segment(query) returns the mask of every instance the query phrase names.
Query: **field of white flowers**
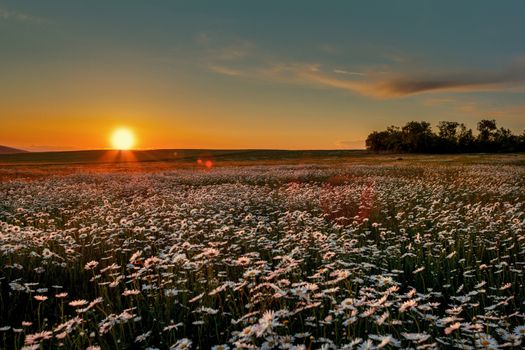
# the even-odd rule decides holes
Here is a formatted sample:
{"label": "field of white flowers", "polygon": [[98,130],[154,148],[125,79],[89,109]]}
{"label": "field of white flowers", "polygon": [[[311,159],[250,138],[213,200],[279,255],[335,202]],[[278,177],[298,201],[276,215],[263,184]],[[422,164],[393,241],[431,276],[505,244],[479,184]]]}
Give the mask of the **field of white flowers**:
{"label": "field of white flowers", "polygon": [[8,349],[236,349],[305,349],[454,348],[469,349],[522,348],[525,343],[525,168],[514,165],[379,165],[326,166],[264,166],[215,168],[209,171],[175,170],[146,173],[80,173],[64,176],[48,176],[27,181],[16,179],[0,182],[0,347]]}

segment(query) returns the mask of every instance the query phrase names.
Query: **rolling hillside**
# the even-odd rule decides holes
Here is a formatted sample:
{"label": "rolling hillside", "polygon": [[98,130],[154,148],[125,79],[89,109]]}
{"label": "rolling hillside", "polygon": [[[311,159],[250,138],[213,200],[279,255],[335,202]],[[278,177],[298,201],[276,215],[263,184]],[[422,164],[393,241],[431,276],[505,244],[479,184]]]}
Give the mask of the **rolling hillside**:
{"label": "rolling hillside", "polygon": [[9,147],[0,145],[0,154],[15,154],[26,153],[30,153],[27,151],[23,150]]}

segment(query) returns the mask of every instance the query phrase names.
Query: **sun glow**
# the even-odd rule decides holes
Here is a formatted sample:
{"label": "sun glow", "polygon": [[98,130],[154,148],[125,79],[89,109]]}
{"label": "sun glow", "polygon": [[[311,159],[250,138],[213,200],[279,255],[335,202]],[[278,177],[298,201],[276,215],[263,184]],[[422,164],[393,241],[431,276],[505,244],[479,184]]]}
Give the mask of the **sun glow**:
{"label": "sun glow", "polygon": [[114,131],[111,137],[111,142],[114,149],[121,150],[129,150],[134,146],[135,142],[135,137],[133,133],[130,129],[124,128],[119,128]]}

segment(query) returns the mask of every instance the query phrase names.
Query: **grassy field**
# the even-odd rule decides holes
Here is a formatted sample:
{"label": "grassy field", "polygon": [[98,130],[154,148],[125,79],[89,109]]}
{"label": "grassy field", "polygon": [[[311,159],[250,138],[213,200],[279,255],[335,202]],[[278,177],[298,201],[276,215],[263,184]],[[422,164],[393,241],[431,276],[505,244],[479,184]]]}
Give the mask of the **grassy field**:
{"label": "grassy field", "polygon": [[61,152],[36,152],[12,154],[0,154],[0,165],[4,166],[15,165],[37,165],[84,164],[88,165],[122,163],[145,163],[158,162],[176,165],[181,164],[194,164],[199,159],[208,159],[215,160],[218,165],[239,165],[283,162],[288,164],[328,162],[332,161],[338,163],[362,161],[417,160],[425,161],[482,163],[501,162],[520,162],[525,165],[525,153],[497,154],[476,154],[428,155],[406,154],[377,154],[362,150],[313,150],[309,151],[301,150],[210,150],[188,149],[166,149],[164,150],[122,151],[108,150],[73,151]]}
{"label": "grassy field", "polygon": [[315,160],[327,158],[354,158],[369,155],[366,151],[353,150],[317,151],[263,150],[210,150],[188,149],[168,149],[162,150],[123,151],[107,150],[60,152],[41,152],[5,155],[0,155],[0,164],[38,163],[43,164],[97,164],[117,162],[162,162],[183,163],[194,162],[200,159],[214,159],[223,162],[252,162],[282,160],[290,161],[304,159]]}
{"label": "grassy field", "polygon": [[0,155],[0,347],[8,349],[118,349],[230,349],[237,348],[292,349],[460,348],[469,349],[523,348],[525,335],[525,155],[375,155],[362,151],[236,151],[164,150],[122,153],[105,151]]}
{"label": "grassy field", "polygon": [[197,150],[166,149],[168,150],[124,151],[104,150],[61,152],[40,152],[13,154],[0,154],[0,180],[16,177],[28,178],[60,174],[69,174],[77,172],[152,172],[164,170],[189,169],[201,169],[206,168],[206,161],[210,161],[211,167],[277,165],[322,165],[339,166],[345,164],[391,164],[402,165],[419,163],[424,164],[498,164],[525,165],[525,153],[501,154],[463,154],[441,155],[393,154],[377,154],[362,150],[340,150],[326,151],[322,150],[304,151],[274,150]]}

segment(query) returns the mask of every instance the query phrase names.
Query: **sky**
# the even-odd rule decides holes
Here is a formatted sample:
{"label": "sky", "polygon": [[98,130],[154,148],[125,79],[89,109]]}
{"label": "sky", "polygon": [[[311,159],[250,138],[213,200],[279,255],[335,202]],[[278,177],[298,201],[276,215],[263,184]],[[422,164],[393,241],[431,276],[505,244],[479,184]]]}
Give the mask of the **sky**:
{"label": "sky", "polygon": [[413,1],[239,1],[96,0],[86,1],[56,0],[0,0],[0,144],[37,151],[52,150],[100,149],[111,147],[110,136],[115,128],[126,127],[135,132],[137,148],[242,148],[321,149],[362,148],[369,132],[415,120],[424,120],[436,125],[440,120],[459,121],[474,129],[480,119],[489,118],[519,134],[525,130],[525,0]]}

